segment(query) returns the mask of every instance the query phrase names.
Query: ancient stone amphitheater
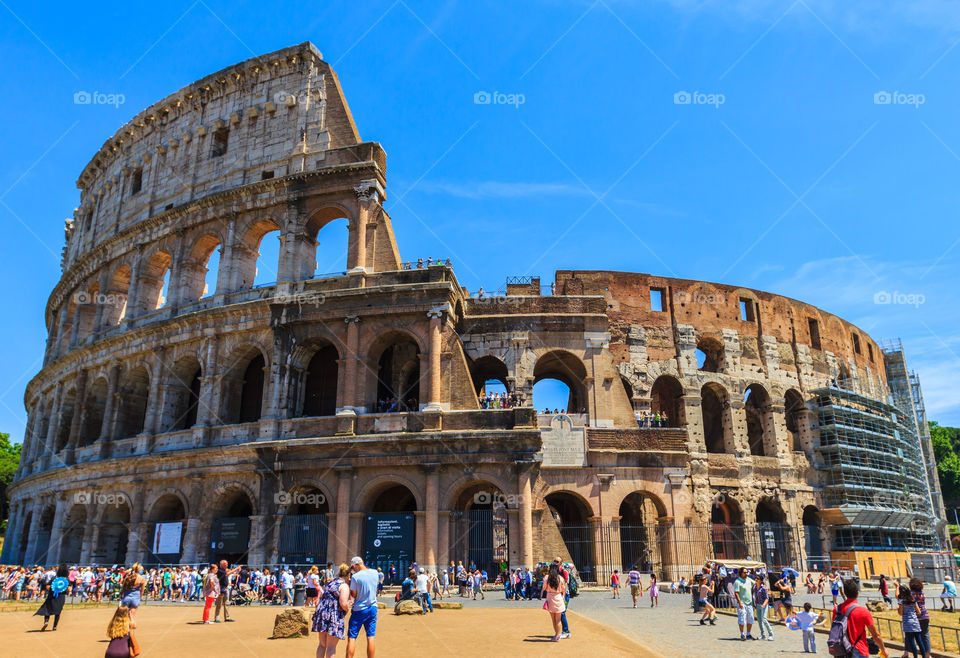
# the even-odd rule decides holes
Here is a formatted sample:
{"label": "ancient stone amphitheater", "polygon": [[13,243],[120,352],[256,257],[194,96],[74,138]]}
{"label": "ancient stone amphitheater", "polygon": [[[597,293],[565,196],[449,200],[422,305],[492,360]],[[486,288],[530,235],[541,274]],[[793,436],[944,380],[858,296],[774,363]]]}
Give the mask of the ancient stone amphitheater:
{"label": "ancient stone amphitheater", "polygon": [[[880,345],[854,325],[808,304],[752,289],[642,274],[601,271],[558,271],[547,295],[537,279],[510,279],[502,292],[481,296],[460,286],[450,263],[404,264],[386,210],[386,156],[378,142],[362,141],[336,75],[312,44],[306,43],[237,64],[189,85],[138,114],[107,140],[79,175],[80,204],[67,224],[61,278],[46,304],[47,345],[43,367],[26,388],[28,424],[3,562],[195,563],[221,557],[249,564],[310,564],[362,554],[376,565],[475,563],[487,569],[534,564],[557,553],[574,560],[587,580],[636,563],[670,577],[710,556],[761,558],[776,564],[819,560],[841,547],[842,518],[826,440],[817,434],[833,392],[875,402],[881,416],[893,417]],[[326,226],[339,220],[348,227],[346,272],[320,276],[315,255]],[[871,506],[906,515],[902,530],[931,509],[921,465],[903,498]],[[565,414],[541,414],[531,406],[533,386],[551,378],[570,388]],[[477,399],[497,382],[520,401],[509,408],[482,408]],[[262,263],[261,246],[279,238],[279,262]],[[664,415],[658,427],[637,427],[636,411]],[[936,548],[915,531],[900,549]],[[254,285],[262,270],[277,271],[275,284]],[[883,471],[865,455],[860,469]]]}

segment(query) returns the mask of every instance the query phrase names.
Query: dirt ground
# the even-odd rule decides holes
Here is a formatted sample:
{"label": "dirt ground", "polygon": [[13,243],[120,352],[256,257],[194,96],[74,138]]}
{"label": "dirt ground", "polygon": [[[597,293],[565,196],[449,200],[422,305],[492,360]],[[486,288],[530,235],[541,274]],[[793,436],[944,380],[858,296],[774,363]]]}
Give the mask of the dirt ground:
{"label": "dirt ground", "polygon": [[[572,613],[570,617],[576,632],[572,637],[555,644],[549,641],[552,631],[547,613],[537,609],[504,609],[475,608],[458,610],[439,610],[427,617],[395,617],[390,610],[380,610],[377,632],[377,655],[381,657],[436,655],[437,650],[460,658],[510,656],[583,656],[587,655],[657,657],[655,653],[604,626]],[[198,622],[202,610],[196,606],[144,606],[138,612],[138,628],[135,632],[145,658],[206,658],[281,655],[285,658],[314,657],[317,643],[315,634],[308,638],[271,640],[274,616],[280,611],[275,607],[234,608],[231,613],[237,621],[204,626]],[[106,649],[105,630],[113,608],[65,610],[58,631],[38,632],[43,620],[26,612],[10,612],[0,615],[0,656],[29,658],[62,656],[71,658],[102,657]],[[364,658],[366,645],[362,633],[356,657]],[[346,641],[340,641],[337,656],[345,655]]]}

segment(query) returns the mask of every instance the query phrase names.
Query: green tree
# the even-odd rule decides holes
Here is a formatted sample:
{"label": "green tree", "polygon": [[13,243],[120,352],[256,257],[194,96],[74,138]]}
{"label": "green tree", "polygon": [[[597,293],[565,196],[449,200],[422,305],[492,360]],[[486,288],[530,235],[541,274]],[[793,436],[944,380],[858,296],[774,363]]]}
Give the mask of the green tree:
{"label": "green tree", "polygon": [[936,421],[929,423],[934,452],[940,483],[945,505],[949,507],[957,507],[960,502],[960,454],[958,454],[958,444],[960,444],[960,429],[940,426]]}

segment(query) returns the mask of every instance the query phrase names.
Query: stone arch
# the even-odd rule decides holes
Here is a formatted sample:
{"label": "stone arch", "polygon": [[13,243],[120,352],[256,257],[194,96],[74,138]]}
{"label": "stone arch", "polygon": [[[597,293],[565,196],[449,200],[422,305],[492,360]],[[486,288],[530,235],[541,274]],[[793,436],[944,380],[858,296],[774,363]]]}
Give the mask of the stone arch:
{"label": "stone arch", "polygon": [[298,369],[293,382],[294,390],[291,397],[294,405],[293,416],[329,416],[335,414],[338,406],[341,354],[335,341],[323,338],[313,338],[296,348],[292,361]]}
{"label": "stone arch", "polygon": [[[285,493],[289,494],[285,500],[281,500],[280,509],[286,514],[326,514],[335,508],[331,490],[323,481],[311,479],[298,480],[286,489]],[[300,495],[309,496],[320,493],[321,499],[313,498],[306,500],[299,498]],[[310,509],[315,511],[306,511]]]}
{"label": "stone arch", "polygon": [[87,389],[84,402],[83,419],[81,430],[78,442],[78,446],[82,447],[91,445],[100,438],[104,425],[104,420],[109,389],[109,384],[106,377],[100,375]]}
{"label": "stone arch", "polygon": [[375,477],[365,483],[354,499],[359,502],[358,507],[359,511],[374,512],[375,503],[388,489],[399,486],[405,488],[412,498],[415,510],[422,510],[424,504],[420,490],[412,480],[400,475],[390,474]]}
{"label": "stone arch", "polygon": [[256,343],[249,343],[233,348],[227,360],[231,365],[226,372],[226,376],[223,380],[222,405],[220,416],[223,423],[228,424],[252,422],[259,420],[263,412],[269,364],[266,352]]}
{"label": "stone arch", "polygon": [[[593,529],[590,523],[593,513],[592,505],[578,493],[567,490],[555,490],[544,496],[545,513],[541,520],[541,529],[544,545],[564,546],[565,553],[559,556],[566,561],[572,561],[582,576],[584,580],[594,580],[594,554]],[[544,556],[545,560],[556,556]]]}
{"label": "stone arch", "polygon": [[[310,213],[304,225],[303,247],[297,261],[299,265],[299,279],[304,280],[334,274],[339,275],[347,270],[347,259],[349,247],[349,227],[355,224],[352,212],[337,204],[331,204]],[[334,243],[333,249],[327,249],[325,245],[327,240]],[[346,223],[340,225],[341,220]]]}
{"label": "stone arch", "polygon": [[57,428],[55,447],[55,452],[59,452],[67,447],[69,440],[74,417],[77,412],[77,390],[75,386],[70,386],[66,391],[60,405],[60,419]]}
{"label": "stone arch", "polygon": [[116,437],[121,438],[133,437],[143,432],[145,423],[150,385],[150,376],[148,368],[142,364],[138,364],[125,372],[121,379],[118,393],[117,428]]}
{"label": "stone arch", "polygon": [[786,430],[788,434],[792,451],[802,451],[801,434],[800,430],[803,419],[803,412],[807,409],[802,396],[796,389],[790,389],[786,391],[784,398],[784,409]]}
{"label": "stone arch", "polygon": [[91,562],[105,564],[125,564],[129,536],[128,531],[131,519],[131,512],[129,504],[130,499],[125,493],[117,492],[113,494],[115,502],[106,506],[103,510],[98,521],[100,528],[96,544],[92,547]]}
{"label": "stone arch", "polygon": [[56,506],[52,503],[43,504],[43,506],[39,513],[38,530],[32,561],[37,564],[45,564],[49,562],[48,557],[50,549],[50,541],[55,522]]}
{"label": "stone arch", "polygon": [[744,393],[744,409],[746,420],[747,440],[751,455],[760,456],[776,456],[776,450],[774,437],[772,429],[771,408],[771,397],[761,384],[751,384]]}
{"label": "stone arch", "polygon": [[725,353],[724,346],[722,341],[712,336],[702,336],[698,339],[696,348],[697,356],[698,371],[719,373],[723,372],[725,359]]}
{"label": "stone arch", "polygon": [[651,390],[651,410],[653,414],[667,415],[667,423],[661,422],[663,426],[672,427],[684,427],[686,422],[682,397],[684,393],[683,387],[679,380],[670,375],[662,375],[655,380]]}
{"label": "stone arch", "polygon": [[820,511],[816,506],[811,504],[804,507],[801,521],[803,526],[804,544],[804,551],[807,562],[807,569],[813,570],[824,567],[829,559],[823,548],[822,519]]}
{"label": "stone arch", "polygon": [[705,445],[708,453],[735,453],[732,428],[732,418],[728,391],[721,384],[714,382],[709,382],[701,388],[701,403],[702,423]]}
{"label": "stone arch", "polygon": [[[188,509],[186,497],[178,489],[165,489],[158,492],[149,507],[145,507],[148,511],[147,518],[149,525],[149,536],[143,539],[148,542],[150,547],[147,553],[147,561],[153,563],[162,563],[179,562],[183,549],[183,542]],[[180,523],[180,543],[175,553],[156,553],[158,548],[154,543],[157,533],[157,525],[166,523]]]}
{"label": "stone arch", "polygon": [[61,563],[77,564],[81,561],[83,534],[88,522],[88,512],[86,506],[79,504],[74,504],[65,512],[61,527],[60,558]]}
{"label": "stone arch", "polygon": [[469,362],[469,368],[475,392],[479,396],[485,394],[487,382],[492,381],[499,382],[507,392],[511,392],[511,388],[508,380],[508,369],[503,360],[494,355],[485,355]]}
{"label": "stone arch", "polygon": [[787,516],[777,497],[765,496],[758,501],[755,512],[757,526],[760,536],[760,548],[765,562],[773,567],[790,565],[793,561],[790,539],[792,535],[787,523]]}
{"label": "stone arch", "polygon": [[163,431],[176,431],[188,429],[197,424],[200,397],[202,370],[201,362],[196,355],[191,353],[183,356],[177,360],[168,372],[166,379],[166,390],[164,396]]}
{"label": "stone arch", "polygon": [[98,328],[95,326],[96,310],[101,299],[99,283],[93,282],[85,290],[76,295],[75,317],[73,330],[75,337],[74,344],[82,344],[95,333]]}
{"label": "stone arch", "polygon": [[103,325],[108,328],[120,324],[127,315],[127,295],[129,290],[131,275],[131,268],[126,264],[122,263],[116,267],[111,277],[108,286],[104,292],[104,306]]}
{"label": "stone arch", "polygon": [[183,263],[180,281],[182,302],[187,303],[215,294],[217,281],[214,281],[214,289],[210,291],[208,282],[211,265],[216,265],[218,273],[223,241],[220,235],[215,230],[207,230],[195,240],[190,250],[188,259]]}
{"label": "stone arch", "polygon": [[509,560],[508,507],[517,507],[516,498],[506,495],[506,490],[492,478],[479,474],[473,474],[460,479],[450,498],[450,558],[467,566],[472,565],[491,574],[499,573],[499,565]]}
{"label": "stone arch", "polygon": [[270,234],[279,233],[281,229],[280,225],[272,219],[266,218],[260,218],[250,222],[241,234],[240,242],[234,252],[237,277],[237,289],[242,290],[253,288],[260,269],[266,271],[269,266],[275,282],[280,263],[274,263],[271,268],[261,257],[261,250],[264,238]]}
{"label": "stone arch", "polygon": [[379,411],[400,411],[405,410],[418,411],[420,403],[421,372],[425,373],[425,368],[421,370],[421,360],[425,352],[419,336],[407,330],[393,328],[381,335],[367,349],[369,367],[366,374],[367,392],[365,400],[367,408]]}
{"label": "stone arch", "polygon": [[[585,381],[587,377],[586,367],[581,359],[567,350],[557,349],[545,352],[537,358],[533,369],[534,387],[543,380],[550,379],[558,381],[565,385],[569,390],[566,411],[570,413],[586,412],[588,405]],[[537,401],[532,402],[537,408]]]}
{"label": "stone arch", "polygon": [[218,487],[209,497],[212,502],[209,511],[204,514],[205,520],[209,519],[209,541],[206,545],[210,547],[208,560],[212,562],[225,559],[231,564],[244,562],[249,550],[251,539],[251,517],[257,514],[257,498],[248,486],[240,482],[229,482]]}
{"label": "stone arch", "polygon": [[164,306],[169,295],[169,288],[165,297],[163,288],[168,287],[170,276],[170,271],[172,264],[172,258],[169,252],[161,249],[153,253],[145,262],[139,277],[139,289],[137,297],[139,309],[139,314],[148,314]]}
{"label": "stone arch", "polygon": [[300,481],[282,492],[286,499],[281,501],[279,534],[277,548],[277,556],[280,561],[291,564],[322,564],[327,560],[329,530],[328,515],[331,509],[331,499],[327,487],[320,482],[310,481]]}
{"label": "stone arch", "polygon": [[654,571],[663,572],[665,564],[670,558],[665,553],[664,539],[661,535],[658,521],[668,516],[664,502],[657,496],[643,490],[632,492],[623,497],[618,509],[621,568],[625,570],[635,567],[647,574]]}
{"label": "stone arch", "polygon": [[711,516],[711,533],[714,555],[719,559],[742,559],[747,557],[747,546],[743,512],[738,502],[733,498],[720,492],[712,499]]}

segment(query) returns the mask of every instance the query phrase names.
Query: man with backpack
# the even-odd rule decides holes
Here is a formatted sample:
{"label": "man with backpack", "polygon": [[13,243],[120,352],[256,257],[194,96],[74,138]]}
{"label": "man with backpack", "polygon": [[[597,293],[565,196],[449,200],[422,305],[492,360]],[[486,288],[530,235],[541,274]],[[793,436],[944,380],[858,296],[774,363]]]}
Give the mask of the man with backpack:
{"label": "man with backpack", "polygon": [[867,637],[867,631],[877,646],[879,658],[889,658],[884,644],[871,613],[867,608],[859,604],[857,600],[860,588],[858,582],[851,578],[843,581],[843,591],[846,600],[833,610],[833,620],[827,642],[829,655],[853,658],[869,658],[870,652]]}

